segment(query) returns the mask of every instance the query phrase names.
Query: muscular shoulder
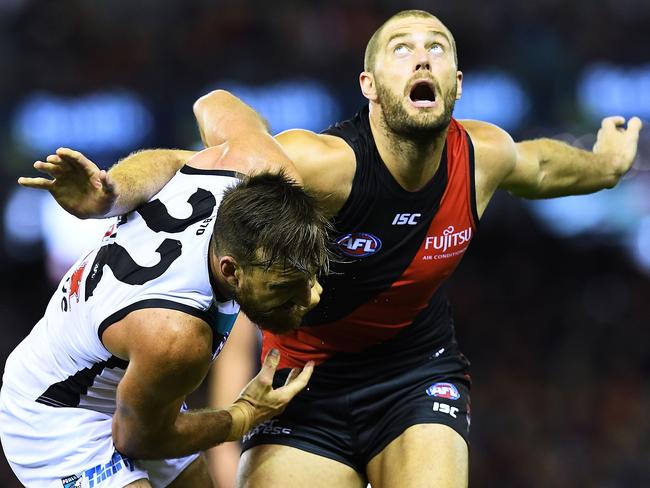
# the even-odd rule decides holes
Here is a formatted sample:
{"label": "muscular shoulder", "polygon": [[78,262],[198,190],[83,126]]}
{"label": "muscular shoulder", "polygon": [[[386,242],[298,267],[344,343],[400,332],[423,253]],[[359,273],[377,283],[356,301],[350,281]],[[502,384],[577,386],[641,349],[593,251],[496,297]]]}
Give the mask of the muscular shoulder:
{"label": "muscular shoulder", "polygon": [[107,328],[102,336],[102,341],[107,349],[116,356],[128,361],[139,363],[139,371],[144,371],[153,376],[172,371],[189,374],[187,381],[200,383],[207,372],[211,358],[212,333],[207,323],[196,317],[179,311],[168,309],[144,309],[129,313],[126,317]]}
{"label": "muscular shoulder", "polygon": [[210,147],[196,153],[194,155],[187,163],[187,165],[198,169],[218,169],[239,170],[230,163],[230,167],[226,167],[227,160],[225,156],[229,151],[230,147],[230,143],[224,143],[219,145]]}
{"label": "muscular shoulder", "polygon": [[490,123],[473,120],[464,120],[460,123],[465,127],[474,144],[475,156],[475,179],[477,202],[477,210],[481,216],[494,193],[504,179],[513,169],[516,163],[517,155],[516,145],[510,135],[502,129]]}
{"label": "muscular shoulder", "polygon": [[327,212],[332,215],[338,211],[349,195],[356,167],[355,151],[341,138],[329,135],[318,134],[305,130],[293,129],[279,134],[276,138],[295,165],[303,179],[305,187],[320,198]]}
{"label": "muscular shoulder", "polygon": [[507,132],[495,125],[486,122],[473,120],[464,120],[460,122],[466,129],[472,139],[475,149],[475,158],[478,165],[488,168],[493,171],[502,172],[506,174],[511,170],[516,161],[516,147],[512,138]]}

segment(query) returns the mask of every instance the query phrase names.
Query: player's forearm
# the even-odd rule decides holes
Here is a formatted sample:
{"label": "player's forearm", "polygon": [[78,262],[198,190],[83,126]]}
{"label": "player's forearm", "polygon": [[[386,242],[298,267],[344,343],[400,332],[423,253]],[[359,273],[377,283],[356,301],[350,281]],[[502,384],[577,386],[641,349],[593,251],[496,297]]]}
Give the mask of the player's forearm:
{"label": "player's forearm", "polygon": [[244,433],[252,427],[253,418],[242,415],[240,411],[231,407],[227,410],[208,409],[190,411],[179,414],[173,424],[168,427],[148,425],[144,423],[128,422],[118,417],[113,420],[113,438],[116,448],[123,454],[138,459],[161,459],[182,457],[211,448],[221,443],[240,439]]}
{"label": "player's forearm", "polygon": [[118,215],[126,213],[146,202],[157,193],[196,152],[174,149],[150,149],[133,153],[120,161],[109,170],[109,175],[115,185],[117,197],[115,202],[106,217]]}
{"label": "player's forearm", "polygon": [[194,111],[204,144],[208,147],[229,143],[228,155],[237,158],[239,165],[246,168],[245,173],[257,172],[262,170],[275,171],[282,169],[293,179],[301,185],[302,179],[294,165],[280,145],[269,133],[265,122],[258,113],[239,99],[228,92],[223,90],[216,90],[200,98],[194,105]]}
{"label": "player's forearm", "polygon": [[538,139],[517,143],[517,151],[527,158],[533,158],[538,169],[538,174],[533,177],[530,185],[525,184],[512,188],[513,193],[528,198],[544,198],[591,193],[606,188],[613,188],[629,168],[614,157],[583,150],[569,145],[560,141],[549,139]]}
{"label": "player's forearm", "polygon": [[200,130],[202,140],[206,147],[218,145],[237,137],[249,135],[253,133],[268,133],[266,124],[262,118],[249,106],[225,90],[215,90],[203,96],[196,101],[193,107],[195,116]]}

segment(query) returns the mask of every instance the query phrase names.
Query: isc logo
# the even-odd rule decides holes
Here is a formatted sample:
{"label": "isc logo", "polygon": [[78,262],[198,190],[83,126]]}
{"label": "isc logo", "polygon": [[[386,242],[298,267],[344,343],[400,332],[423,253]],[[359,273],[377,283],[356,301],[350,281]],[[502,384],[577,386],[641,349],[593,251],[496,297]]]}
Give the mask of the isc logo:
{"label": "isc logo", "polygon": [[433,407],[433,411],[439,412],[443,413],[448,414],[454,418],[457,418],[457,415],[456,415],[459,410],[457,407],[453,407],[447,404],[438,402],[434,402]]}
{"label": "isc logo", "polygon": [[419,213],[412,213],[414,214],[406,213],[401,214],[399,213],[395,215],[393,222],[392,220],[392,225],[417,225],[417,219],[422,215]]}
{"label": "isc logo", "polygon": [[339,238],[336,242],[339,248],[343,253],[353,257],[362,257],[374,254],[380,250],[382,244],[380,239],[372,234],[364,233],[350,233]]}

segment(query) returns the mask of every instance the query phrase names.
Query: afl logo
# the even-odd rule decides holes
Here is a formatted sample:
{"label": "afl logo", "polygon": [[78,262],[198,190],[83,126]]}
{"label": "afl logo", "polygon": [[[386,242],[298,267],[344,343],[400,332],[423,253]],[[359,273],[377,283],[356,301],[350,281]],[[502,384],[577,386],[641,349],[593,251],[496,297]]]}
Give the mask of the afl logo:
{"label": "afl logo", "polygon": [[460,398],[460,394],[457,389],[453,384],[449,383],[444,383],[440,382],[442,383],[437,383],[429,387],[426,391],[428,396],[433,396],[452,400],[456,400]]}
{"label": "afl logo", "polygon": [[359,232],[344,235],[335,241],[340,251],[349,256],[356,257],[365,257],[376,253],[381,249],[382,243],[379,238],[371,234]]}

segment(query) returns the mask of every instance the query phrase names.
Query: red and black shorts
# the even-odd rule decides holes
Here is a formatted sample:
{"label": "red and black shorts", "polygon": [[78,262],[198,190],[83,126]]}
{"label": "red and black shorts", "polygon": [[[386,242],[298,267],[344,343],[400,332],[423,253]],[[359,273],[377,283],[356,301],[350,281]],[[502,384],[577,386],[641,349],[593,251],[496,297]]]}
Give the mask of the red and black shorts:
{"label": "red and black shorts", "polygon": [[[407,367],[398,368],[394,357],[379,361],[364,361],[351,357],[347,360],[338,357],[316,367],[307,388],[294,398],[282,414],[257,426],[243,437],[243,450],[262,444],[279,444],[293,447],[341,462],[364,474],[367,463],[410,426],[421,424],[443,424],[452,428],[468,441],[470,422],[470,378],[468,373],[469,363],[453,346],[413,364],[413,358],[409,358]],[[289,369],[276,372],[273,387],[284,385]]]}

